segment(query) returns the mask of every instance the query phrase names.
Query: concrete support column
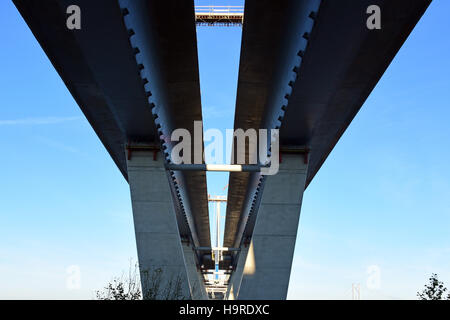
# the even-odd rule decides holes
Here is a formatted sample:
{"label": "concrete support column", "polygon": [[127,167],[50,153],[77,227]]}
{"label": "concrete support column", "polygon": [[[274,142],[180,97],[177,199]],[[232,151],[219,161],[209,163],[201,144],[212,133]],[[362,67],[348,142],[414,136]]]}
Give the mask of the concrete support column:
{"label": "concrete support column", "polygon": [[185,262],[186,270],[189,280],[191,296],[192,300],[208,300],[208,295],[204,283],[203,277],[200,271],[197,267],[197,260],[195,256],[195,251],[191,244],[187,244],[183,243],[182,246],[184,253]]}
{"label": "concrete support column", "polygon": [[128,170],[128,179],[130,187],[138,257],[141,274],[141,281],[143,292],[156,293],[152,298],[159,299],[168,299],[190,298],[190,290],[176,217],[168,177],[164,165],[164,160],[159,152],[157,160],[153,160],[153,151],[135,151],[127,162]]}
{"label": "concrete support column", "polygon": [[275,175],[267,177],[265,183],[260,205],[250,245],[245,263],[238,299],[242,300],[251,299],[274,299],[279,300],[286,299],[300,214],[302,198],[305,185],[307,168],[303,155],[291,154],[283,154],[279,172]]}
{"label": "concrete support column", "polygon": [[236,300],[239,294],[239,291],[241,284],[244,268],[247,256],[248,251],[248,247],[244,246],[241,246],[241,250],[238,255],[236,267],[230,278],[228,287],[226,295],[226,300]]}

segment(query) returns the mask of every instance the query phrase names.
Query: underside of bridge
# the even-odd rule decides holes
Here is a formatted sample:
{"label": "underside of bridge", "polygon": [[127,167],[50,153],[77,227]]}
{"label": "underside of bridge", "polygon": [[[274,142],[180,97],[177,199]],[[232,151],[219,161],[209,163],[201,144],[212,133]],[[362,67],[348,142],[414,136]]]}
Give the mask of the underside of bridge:
{"label": "underside of bridge", "polygon": [[[225,252],[218,268],[231,272],[226,298],[233,299],[286,299],[303,193],[361,107],[432,0],[281,0],[247,0],[245,4],[234,127],[245,129],[280,129],[280,172],[273,176],[263,176],[257,172],[234,172],[230,174],[223,247],[236,248]],[[171,151],[175,144],[169,137],[176,128],[186,128],[194,137],[194,121],[202,121],[194,2],[171,0],[13,0],[16,6],[98,136],[130,186],[142,287],[148,286],[148,272],[154,269],[163,269],[164,281],[180,279],[182,296],[197,299],[207,299],[204,271],[215,268],[211,250],[198,249],[211,247],[206,176],[204,171],[173,171],[166,168],[171,162]],[[82,29],[71,30],[66,26],[67,8],[72,5],[80,6],[82,15]],[[368,16],[367,7],[377,5],[381,13],[381,29],[369,29],[366,23]],[[195,161],[194,149],[204,144],[199,138],[193,145],[192,156]]]}

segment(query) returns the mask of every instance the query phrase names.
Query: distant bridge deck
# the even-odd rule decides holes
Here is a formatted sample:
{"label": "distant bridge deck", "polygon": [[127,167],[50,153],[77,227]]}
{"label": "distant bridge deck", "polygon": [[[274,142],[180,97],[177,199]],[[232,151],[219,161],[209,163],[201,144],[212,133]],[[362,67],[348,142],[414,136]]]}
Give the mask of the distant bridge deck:
{"label": "distant bridge deck", "polygon": [[198,26],[240,26],[243,24],[244,14],[244,6],[195,6],[195,21]]}

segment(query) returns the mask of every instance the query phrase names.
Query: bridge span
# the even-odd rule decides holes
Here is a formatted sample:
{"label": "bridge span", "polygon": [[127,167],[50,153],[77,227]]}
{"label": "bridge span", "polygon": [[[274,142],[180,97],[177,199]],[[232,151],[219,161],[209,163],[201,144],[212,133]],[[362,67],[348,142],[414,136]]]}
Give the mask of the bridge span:
{"label": "bridge span", "polygon": [[[224,240],[218,270],[226,277],[219,290],[226,299],[286,299],[303,193],[314,177],[429,5],[432,0],[246,0],[243,12],[228,6],[228,12],[213,11],[195,12],[194,1],[163,0],[12,0],[120,171],[129,183],[142,285],[145,291],[147,271],[159,268],[163,269],[163,284],[178,279],[182,295],[195,299],[206,299],[212,286],[207,277],[215,267],[219,248],[211,245],[205,166],[201,155],[202,170],[174,170],[170,155],[174,145],[169,136],[176,128],[186,128],[195,138],[195,121],[202,121],[196,31],[196,24],[230,23],[242,25],[242,40],[234,128],[279,129],[281,162],[278,174],[269,177],[250,170],[230,173]],[[68,7],[75,5],[81,9],[81,29],[69,29],[66,24]],[[379,6],[381,14],[381,29],[367,28],[368,6]],[[192,146],[192,161],[197,160],[193,151],[204,143],[200,137]]]}

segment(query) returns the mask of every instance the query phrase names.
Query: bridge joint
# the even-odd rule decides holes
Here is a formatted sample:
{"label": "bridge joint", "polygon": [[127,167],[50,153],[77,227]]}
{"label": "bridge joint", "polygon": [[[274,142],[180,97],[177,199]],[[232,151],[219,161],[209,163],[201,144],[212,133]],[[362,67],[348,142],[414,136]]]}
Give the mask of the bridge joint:
{"label": "bridge joint", "polygon": [[153,151],[153,160],[156,161],[157,159],[157,152],[162,150],[159,146],[152,144],[132,144],[128,143],[126,146],[127,154],[127,159],[131,161],[132,156],[132,152],[139,151]]}
{"label": "bridge joint", "polygon": [[281,146],[279,152],[279,162],[282,163],[282,154],[303,154],[304,158],[304,164],[308,164],[309,156],[311,150],[309,147],[305,146],[297,146],[287,145],[285,146]]}

